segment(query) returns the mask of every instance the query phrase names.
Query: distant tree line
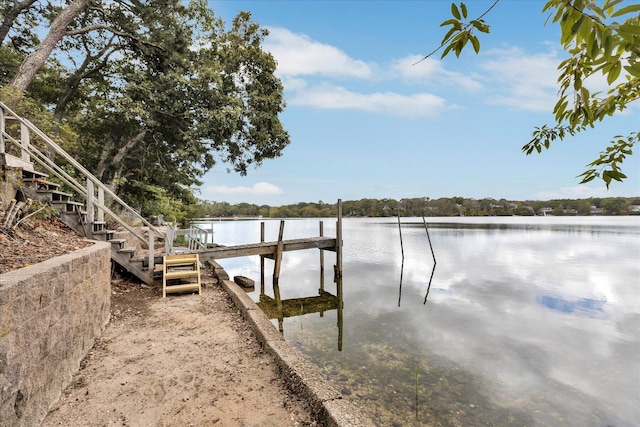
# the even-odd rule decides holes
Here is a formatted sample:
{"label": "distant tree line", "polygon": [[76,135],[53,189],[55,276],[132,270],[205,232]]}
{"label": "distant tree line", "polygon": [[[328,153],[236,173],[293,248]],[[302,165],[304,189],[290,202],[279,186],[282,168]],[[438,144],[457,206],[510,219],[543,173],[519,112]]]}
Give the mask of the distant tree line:
{"label": "distant tree line", "polygon": [[[640,215],[640,198],[620,198],[559,199],[544,201],[512,201],[492,198],[474,199],[458,197],[431,199],[427,197],[420,198],[386,199],[366,199],[343,201],[343,217],[391,217],[399,215],[404,217],[417,216],[521,216],[545,215],[564,216],[613,215]],[[304,202],[276,207],[246,203],[232,204],[225,202],[199,201],[201,202],[191,206],[185,217],[194,218],[244,217],[289,218],[331,217],[337,216],[337,203]]]}

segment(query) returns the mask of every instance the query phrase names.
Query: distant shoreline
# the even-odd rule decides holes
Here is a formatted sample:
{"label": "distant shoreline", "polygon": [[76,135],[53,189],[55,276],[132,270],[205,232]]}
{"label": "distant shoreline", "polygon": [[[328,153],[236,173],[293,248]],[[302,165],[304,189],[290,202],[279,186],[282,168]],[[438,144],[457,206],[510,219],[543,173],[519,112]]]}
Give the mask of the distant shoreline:
{"label": "distant shoreline", "polygon": [[[343,217],[406,217],[501,216],[613,216],[640,215],[640,195],[636,197],[624,197],[573,199],[556,199],[544,201],[517,201],[502,199],[474,199],[459,197],[432,199],[428,197],[395,199],[366,199],[342,201]],[[247,203],[231,204],[227,202],[201,201],[191,209],[188,221],[235,220],[278,218],[304,218],[337,217],[337,203],[307,202],[278,206],[259,205]]]}

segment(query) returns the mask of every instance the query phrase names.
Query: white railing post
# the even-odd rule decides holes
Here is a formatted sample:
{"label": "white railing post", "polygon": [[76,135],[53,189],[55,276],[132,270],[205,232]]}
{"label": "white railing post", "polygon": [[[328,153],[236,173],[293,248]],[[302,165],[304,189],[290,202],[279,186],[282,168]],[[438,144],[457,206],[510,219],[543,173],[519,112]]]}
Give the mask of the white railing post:
{"label": "white railing post", "polygon": [[98,196],[97,217],[97,221],[102,222],[104,222],[104,208],[103,210],[104,202],[104,191],[100,186],[98,189]]}
{"label": "white railing post", "polygon": [[148,269],[149,273],[153,279],[154,269],[154,232],[152,228],[148,228],[148,249],[149,247],[148,256]]}
{"label": "white railing post", "polygon": [[4,108],[0,108],[0,154],[4,154],[5,152],[5,142],[4,138],[5,126],[5,121]]}
{"label": "white railing post", "polygon": [[30,162],[30,156],[28,151],[30,146],[30,135],[29,128],[23,123],[21,123],[21,159],[27,162]]}
{"label": "white railing post", "polygon": [[171,252],[173,241],[174,236],[173,229],[173,225],[171,224],[167,226],[167,227],[165,235],[165,254],[170,254]]}
{"label": "white railing post", "polygon": [[95,219],[94,214],[94,186],[93,182],[89,179],[87,179],[87,195],[86,200],[87,218],[87,222],[92,225]]}

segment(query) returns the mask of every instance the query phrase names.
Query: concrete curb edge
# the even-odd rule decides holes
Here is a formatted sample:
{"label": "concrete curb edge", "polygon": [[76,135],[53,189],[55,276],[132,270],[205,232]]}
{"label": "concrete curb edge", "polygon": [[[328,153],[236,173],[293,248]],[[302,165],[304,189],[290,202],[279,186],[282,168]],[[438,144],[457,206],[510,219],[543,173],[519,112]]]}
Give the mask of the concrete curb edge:
{"label": "concrete curb edge", "polygon": [[309,402],[310,406],[318,421],[329,427],[364,427],[375,426],[372,420],[352,403],[345,399],[337,390],[321,377],[314,365],[307,360],[293,347],[288,343],[267,317],[241,287],[229,280],[223,279],[220,283],[238,308],[244,318],[248,323],[265,349],[273,356],[282,377],[289,388],[300,394]]}

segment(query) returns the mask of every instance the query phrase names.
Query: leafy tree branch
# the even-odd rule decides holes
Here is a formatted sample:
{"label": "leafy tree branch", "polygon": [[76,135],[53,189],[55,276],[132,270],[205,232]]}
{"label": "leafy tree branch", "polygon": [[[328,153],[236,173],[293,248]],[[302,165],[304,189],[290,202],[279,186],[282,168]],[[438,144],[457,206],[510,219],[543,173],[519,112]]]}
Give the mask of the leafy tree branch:
{"label": "leafy tree branch", "polygon": [[484,33],[489,33],[490,28],[483,19],[498,3],[501,0],[496,0],[491,6],[477,18],[466,23],[461,19],[467,19],[468,13],[466,5],[462,2],[459,8],[452,2],[451,9],[453,18],[443,22],[440,26],[452,26],[449,30],[438,47],[412,65],[416,65],[432,56],[444,47],[446,47],[441,56],[443,59],[452,49],[458,57],[468,42],[471,42],[476,53],[478,53],[480,46],[478,38],[473,33],[474,29]]}
{"label": "leafy tree branch", "polygon": [[[549,19],[561,28],[560,44],[570,56],[559,64],[559,97],[553,109],[556,125],[538,127],[532,134],[532,140],[522,147],[522,151],[528,155],[551,147],[551,142],[565,138],[594,127],[599,122],[624,110],[640,98],[640,4],[618,0],[606,0],[602,2],[583,0],[549,0],[542,9],[543,13],[550,12]],[[465,3],[452,4],[452,18],[443,22],[440,26],[451,26],[440,46],[422,59],[427,58],[444,47],[443,58],[453,51],[458,57],[469,41],[477,54],[481,45],[473,33],[474,29],[488,33],[490,28],[482,19],[499,1],[495,1],[477,20],[464,23],[468,13]],[[632,147],[639,137],[635,130],[626,137],[615,136],[599,157],[587,166],[587,170],[580,175],[582,184],[600,177],[608,188],[612,180],[621,181],[626,177],[621,170],[621,165],[626,156],[632,155]],[[591,92],[585,82],[588,78],[598,74],[604,76],[609,87],[606,93]]]}

